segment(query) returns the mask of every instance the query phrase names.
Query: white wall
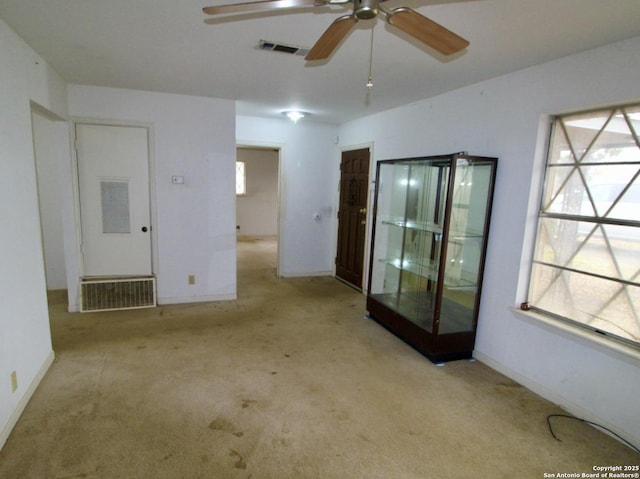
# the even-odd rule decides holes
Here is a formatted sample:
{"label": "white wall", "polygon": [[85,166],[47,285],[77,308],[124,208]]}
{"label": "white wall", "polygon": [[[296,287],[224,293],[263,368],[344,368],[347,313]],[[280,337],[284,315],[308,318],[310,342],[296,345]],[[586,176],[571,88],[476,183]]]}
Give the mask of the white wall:
{"label": "white wall", "polygon": [[[280,149],[280,200],[279,271],[282,276],[306,276],[331,274],[333,267],[332,257],[335,223],[335,197],[338,185],[340,152],[336,144],[337,126],[302,120],[295,124],[285,119],[269,119],[239,116],[236,121],[236,136],[238,145],[251,146],[273,146]],[[313,217],[317,212],[321,216],[317,222]]]}
{"label": "white wall", "polygon": [[246,195],[237,196],[236,203],[236,223],[239,228],[237,232],[239,236],[274,236],[278,234],[278,185],[279,177],[278,172],[279,154],[278,150],[259,148],[237,148],[237,160],[245,163],[246,189]]}
{"label": "white wall", "polygon": [[[69,114],[73,117],[147,123],[152,125],[154,138],[153,143],[155,193],[157,217],[153,232],[157,240],[157,283],[158,301],[162,304],[184,302],[204,301],[236,298],[235,228],[235,102],[226,100],[97,87],[69,85]],[[172,175],[184,176],[184,185],[171,184]],[[77,278],[69,277],[70,290],[77,289]],[[195,275],[195,285],[188,285],[188,275]],[[66,230],[65,235],[75,235],[75,231]]]}
{"label": "white wall", "polygon": [[[3,445],[34,390],[53,360],[47,305],[43,255],[38,207],[35,164],[31,122],[31,100],[61,117],[66,117],[66,93],[64,81],[0,19],[0,127],[0,243],[0,343],[0,447]],[[12,392],[10,374],[15,371],[17,378],[17,390]]]}
{"label": "white wall", "polygon": [[535,229],[535,213],[544,159],[547,119],[551,114],[640,99],[640,37],[630,40],[589,51],[491,80],[397,109],[351,122],[340,127],[340,142],[346,146],[375,140],[374,160],[467,151],[473,154],[499,157],[497,180],[475,354],[478,358],[573,412],[611,428],[636,444],[640,441],[640,354],[621,354],[514,312],[509,309],[526,300],[526,287],[532,235]]}

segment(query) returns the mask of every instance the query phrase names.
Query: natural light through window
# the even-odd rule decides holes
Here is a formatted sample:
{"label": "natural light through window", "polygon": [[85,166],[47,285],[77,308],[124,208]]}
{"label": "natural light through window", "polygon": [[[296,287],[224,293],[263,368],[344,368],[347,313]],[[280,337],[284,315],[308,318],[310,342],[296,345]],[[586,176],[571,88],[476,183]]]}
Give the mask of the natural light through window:
{"label": "natural light through window", "polygon": [[236,195],[246,195],[246,175],[245,162],[237,161],[236,164]]}
{"label": "natural light through window", "polygon": [[530,308],[579,325],[602,335],[640,347],[640,140],[640,105],[557,117],[554,122],[546,169],[545,187],[539,216],[536,251],[534,257],[529,298]]}

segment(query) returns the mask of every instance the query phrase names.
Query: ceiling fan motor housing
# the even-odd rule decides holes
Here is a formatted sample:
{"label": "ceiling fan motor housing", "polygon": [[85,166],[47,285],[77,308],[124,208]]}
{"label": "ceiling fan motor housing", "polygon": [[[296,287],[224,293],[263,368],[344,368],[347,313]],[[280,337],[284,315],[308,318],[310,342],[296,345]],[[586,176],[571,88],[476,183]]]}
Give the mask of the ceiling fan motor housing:
{"label": "ceiling fan motor housing", "polygon": [[354,13],[355,17],[361,20],[366,20],[375,18],[378,14],[378,0],[354,0]]}

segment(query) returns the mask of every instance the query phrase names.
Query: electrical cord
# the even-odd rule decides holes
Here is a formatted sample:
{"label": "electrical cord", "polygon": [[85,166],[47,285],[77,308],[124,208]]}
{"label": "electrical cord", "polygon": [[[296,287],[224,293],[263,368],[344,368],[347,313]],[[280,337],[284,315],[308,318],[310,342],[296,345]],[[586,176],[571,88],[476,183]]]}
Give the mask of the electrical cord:
{"label": "electrical cord", "polygon": [[581,422],[604,430],[611,434],[617,438],[636,452],[640,453],[640,449],[614,432],[607,428],[599,424],[580,418],[568,415],[562,414],[552,414],[547,416],[547,421],[550,433],[557,441],[561,442],[561,439],[557,437],[553,430],[551,422],[551,418],[558,417],[576,420]]}

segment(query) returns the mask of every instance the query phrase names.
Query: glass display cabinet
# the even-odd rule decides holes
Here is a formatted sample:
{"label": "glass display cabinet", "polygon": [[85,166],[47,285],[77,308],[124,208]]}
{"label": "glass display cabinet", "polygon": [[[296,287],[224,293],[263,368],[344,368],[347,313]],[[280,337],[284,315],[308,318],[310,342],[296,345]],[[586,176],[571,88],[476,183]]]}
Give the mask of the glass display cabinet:
{"label": "glass display cabinet", "polygon": [[471,358],[474,344],[497,160],[493,158],[471,156],[461,153],[442,156],[378,161],[376,176],[376,190],[367,305],[369,316],[411,345],[434,362]]}

